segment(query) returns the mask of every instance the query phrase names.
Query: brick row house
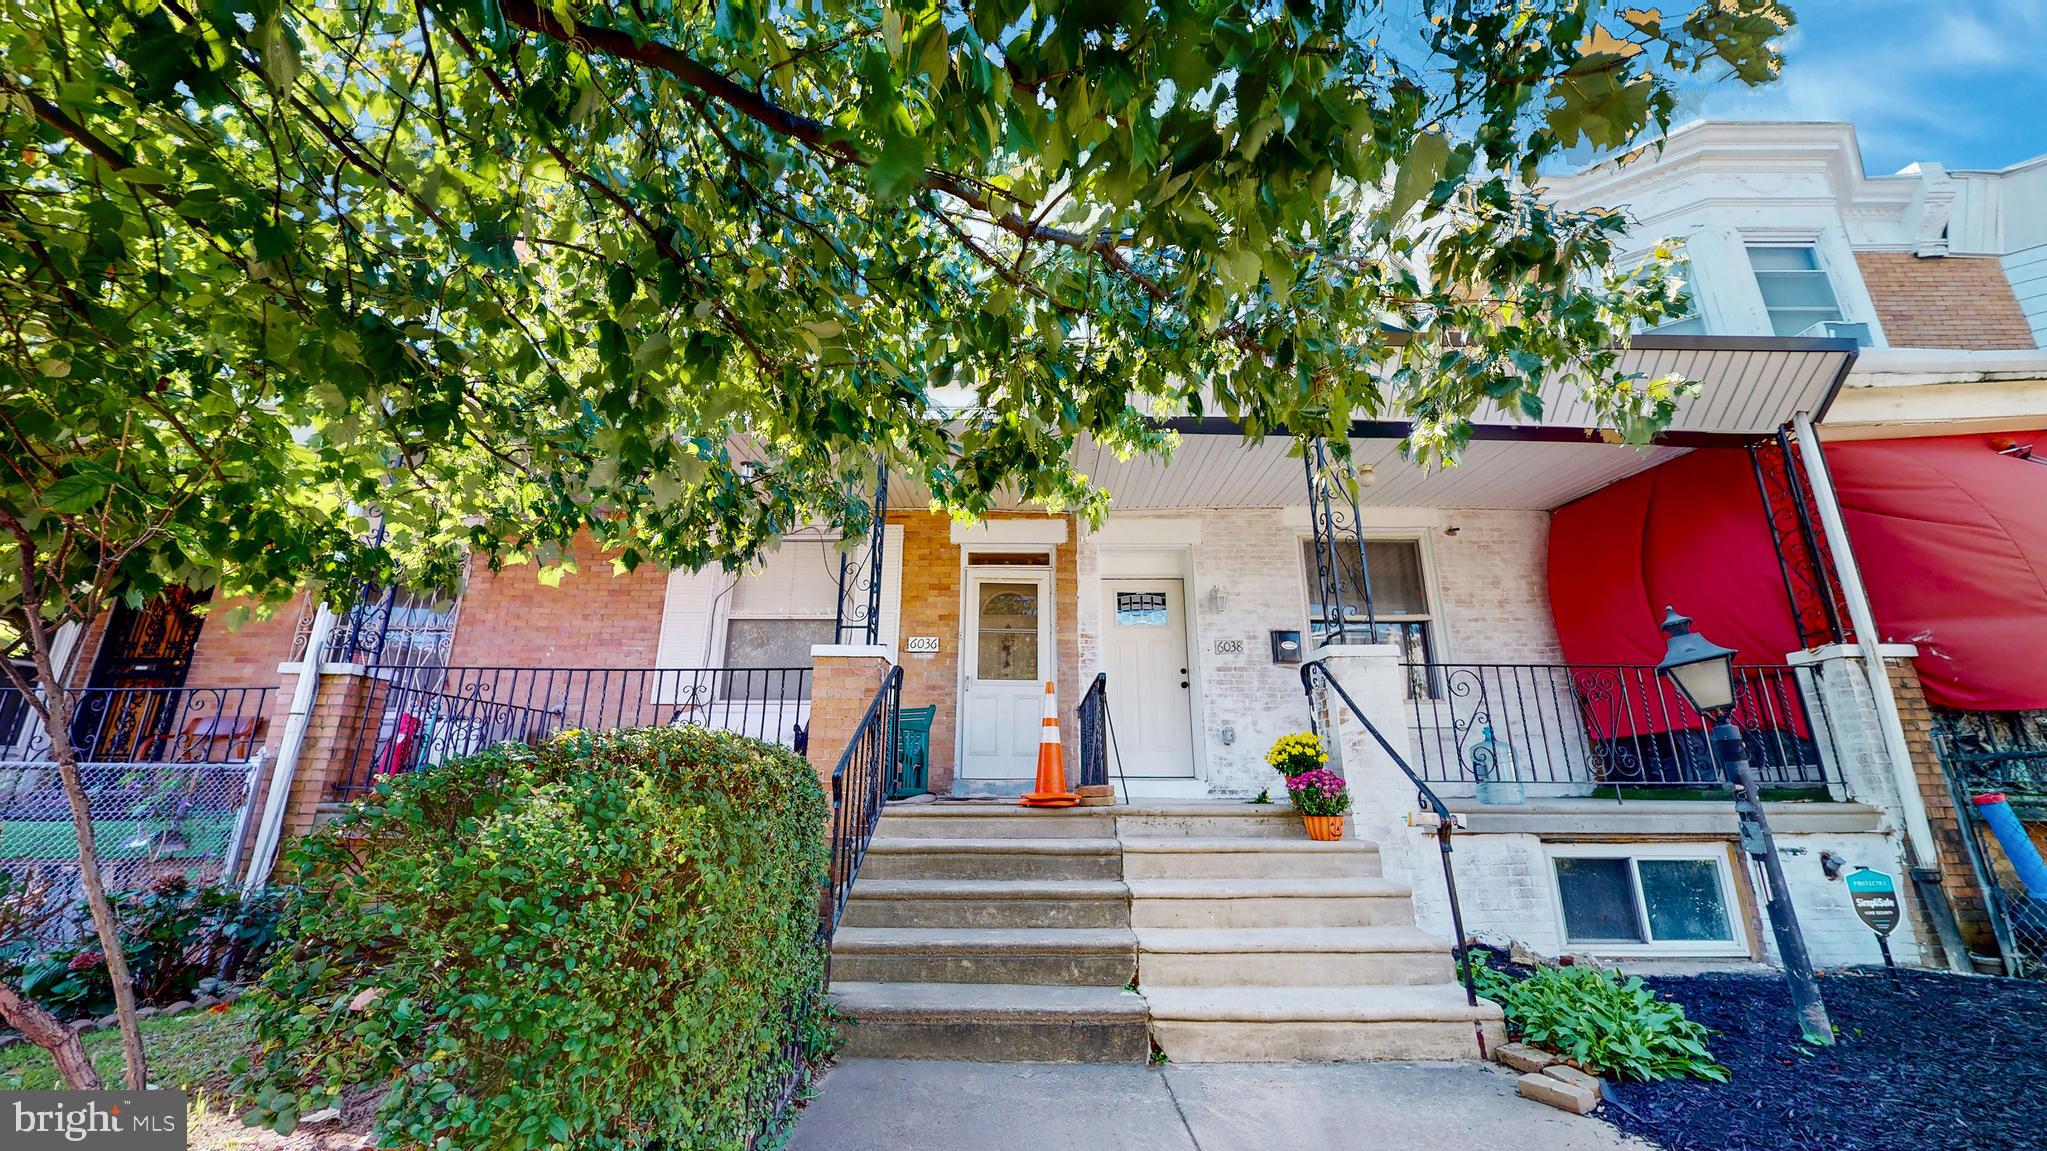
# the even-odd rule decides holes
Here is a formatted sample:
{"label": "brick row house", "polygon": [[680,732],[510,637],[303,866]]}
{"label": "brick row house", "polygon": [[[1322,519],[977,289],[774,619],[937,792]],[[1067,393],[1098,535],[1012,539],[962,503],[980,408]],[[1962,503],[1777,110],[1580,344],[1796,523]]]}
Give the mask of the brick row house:
{"label": "brick row house", "polygon": [[[977,1010],[1059,1022],[1069,1056],[1077,1016],[1010,987],[1064,981],[1096,988],[1086,1016],[1115,1058],[1132,1057],[1118,957],[1127,933],[1154,1029],[1191,1057],[1435,1054],[1497,1020],[1455,996],[1447,961],[1398,968],[1382,958],[1449,939],[1452,909],[1413,776],[1457,815],[1456,882],[1466,932],[1551,953],[1773,959],[1774,947],[1703,722],[1655,677],[1666,601],[1740,653],[1738,712],[1816,963],[1873,963],[1878,946],[1851,912],[1841,873],[1864,866],[1897,876],[1910,912],[1890,942],[1901,962],[1957,966],[2021,962],[1996,842],[1973,826],[1954,766],[1935,747],[1958,731],[2022,741],[2047,703],[2047,674],[1999,678],[1961,612],[1927,609],[1979,591],[1925,571],[1954,537],[1893,516],[1881,479],[1932,446],[1967,458],[1959,477],[2001,476],[1984,506],[2047,494],[2028,446],[2046,424],[2047,161],[1998,173],[1864,174],[1848,125],[1704,124],[1677,131],[1661,156],[1555,180],[1563,203],[1629,208],[1644,252],[1664,236],[1687,240],[1693,313],[1634,340],[1625,367],[1703,382],[1646,450],[1611,442],[1561,381],[1536,422],[1487,411],[1458,466],[1429,474],[1402,459],[1398,419],[1354,426],[1348,488],[1325,446],[1278,437],[1251,444],[1226,420],[1166,417],[1182,436],[1172,461],[1127,460],[1083,444],[1078,463],[1114,495],[1104,523],[1016,508],[967,524],[933,512],[908,478],[887,476],[881,530],[855,546],[803,529],[745,572],[616,572],[588,547],[556,587],[526,569],[474,570],[456,604],[385,592],[345,619],[306,606],[238,627],[160,606],[65,639],[82,687],[117,690],[137,662],[180,698],[250,687],[229,721],[158,719],[194,756],[249,770],[246,805],[207,840],[219,865],[260,873],[287,839],[388,772],[417,770],[485,743],[571,727],[700,721],[791,744],[829,774],[880,686],[897,684],[902,768],[891,789],[983,804],[893,802],[850,902],[835,969],[856,1018],[930,1023],[925,984],[992,982]],[[1315,726],[1353,787],[1355,867],[1274,847],[1284,788],[1263,757],[1276,738]],[[1064,846],[998,849],[1035,774],[1046,683],[1053,685],[1069,769],[1118,789],[1123,816],[1069,815]],[[1367,987],[1329,1018],[1284,987],[1232,998],[1261,953]],[[2047,650],[2047,593],[2010,563],[1990,565],[2007,646]],[[1066,975],[972,976],[1020,962],[983,911],[1003,899],[1073,933],[1025,948]],[[1972,545],[2045,561],[2036,531],[1984,510]],[[961,899],[968,943],[916,937],[941,899]],[[1083,857],[1111,840],[1120,863],[1103,876],[1030,871]],[[1067,911],[1114,881],[1124,908],[1090,928]],[[1438,1038],[1341,1047],[1362,1019]],[[1237,1035],[1253,1022],[1295,1027],[1285,1042]],[[33,725],[15,723],[15,763],[32,760]],[[170,659],[153,661],[141,638],[169,632]],[[1351,704],[1303,678],[1318,663]],[[1309,918],[1258,926],[1280,904]]]}

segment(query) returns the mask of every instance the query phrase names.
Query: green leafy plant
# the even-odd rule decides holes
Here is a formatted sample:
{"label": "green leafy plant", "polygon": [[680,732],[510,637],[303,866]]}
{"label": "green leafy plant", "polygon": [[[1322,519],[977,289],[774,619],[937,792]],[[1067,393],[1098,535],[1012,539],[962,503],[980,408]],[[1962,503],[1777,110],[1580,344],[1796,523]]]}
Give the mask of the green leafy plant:
{"label": "green leafy plant", "polygon": [[1681,1005],[1660,998],[1638,978],[1587,965],[1538,967],[1524,978],[1488,966],[1484,952],[1473,950],[1471,959],[1478,992],[1501,1005],[1510,1028],[1522,1042],[1562,1055],[1587,1071],[1620,1079],[1649,1080],[1688,1078],[1727,1082],[1728,1071],[1714,1060],[1706,1042],[1708,1029],[1687,1017]]}
{"label": "green leafy plant", "polygon": [[284,934],[291,940],[254,994],[258,1048],[242,1088],[255,1098],[254,1120],[287,1131],[302,1113],[328,1106],[359,1085],[390,1084],[374,1126],[382,1145],[500,1148],[722,1148],[743,1146],[761,1129],[773,1088],[788,1069],[792,1039],[814,1056],[830,1044],[820,1012],[824,957],[816,941],[819,893],[825,876],[827,804],[813,767],[782,747],[722,732],[677,727],[563,736],[537,748],[510,745],[380,784],[375,794],[301,843],[291,858],[303,891],[287,907]]}
{"label": "green leafy plant", "polygon": [[[245,901],[231,888],[195,887],[183,876],[167,876],[148,889],[112,896],[137,1003],[161,1005],[223,988],[245,970],[260,968],[275,937],[277,899],[273,896]],[[83,910],[75,912],[66,942],[52,944],[27,936],[0,950],[0,977],[16,982],[22,993],[62,1019],[104,1015],[114,1010],[113,976]]]}

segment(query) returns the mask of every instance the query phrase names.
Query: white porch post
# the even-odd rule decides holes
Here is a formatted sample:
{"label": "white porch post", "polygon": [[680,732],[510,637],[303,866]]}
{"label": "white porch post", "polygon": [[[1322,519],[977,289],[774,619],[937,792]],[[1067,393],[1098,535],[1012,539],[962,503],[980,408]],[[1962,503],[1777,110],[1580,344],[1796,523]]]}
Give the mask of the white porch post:
{"label": "white porch post", "polygon": [[[1938,869],[1939,858],[1901,720],[1866,589],[1845,525],[1821,444],[1808,414],[1801,412],[1793,416],[1801,460],[1814,492],[1816,505],[1861,652],[1906,831],[1908,866]],[[1940,932],[1951,970],[1969,971],[1967,954],[1957,954],[1956,941],[1947,938],[1945,909],[1929,909]]]}
{"label": "white porch post", "polygon": [[[1431,831],[1410,818],[1417,814],[1416,787],[1333,690],[1326,690],[1318,722],[1322,723],[1334,768],[1343,775],[1353,798],[1351,836],[1378,845],[1384,877],[1410,885],[1419,927],[1447,937],[1452,931],[1447,896],[1440,871],[1439,850]],[[1401,647],[1385,644],[1324,645],[1313,654],[1393,749],[1412,767],[1419,762],[1407,723],[1406,682]]]}

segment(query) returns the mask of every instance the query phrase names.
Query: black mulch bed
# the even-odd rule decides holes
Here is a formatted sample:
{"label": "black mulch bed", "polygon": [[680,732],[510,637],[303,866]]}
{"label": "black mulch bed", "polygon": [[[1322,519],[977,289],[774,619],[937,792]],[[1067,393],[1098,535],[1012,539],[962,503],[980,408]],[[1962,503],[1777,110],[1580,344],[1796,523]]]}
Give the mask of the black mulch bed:
{"label": "black mulch bed", "polygon": [[1820,983],[1838,1038],[1833,1048],[1809,1048],[1799,1042],[1782,978],[1727,974],[1647,978],[1644,982],[1683,1005],[1688,1015],[1715,1031],[1710,1047],[1733,1075],[1728,1085],[1686,1081],[1617,1084],[1599,1114],[1623,1129],[1674,1151],[2035,1151],[2047,1147],[2047,982],[1903,970],[1895,991],[1880,967],[1827,972]]}

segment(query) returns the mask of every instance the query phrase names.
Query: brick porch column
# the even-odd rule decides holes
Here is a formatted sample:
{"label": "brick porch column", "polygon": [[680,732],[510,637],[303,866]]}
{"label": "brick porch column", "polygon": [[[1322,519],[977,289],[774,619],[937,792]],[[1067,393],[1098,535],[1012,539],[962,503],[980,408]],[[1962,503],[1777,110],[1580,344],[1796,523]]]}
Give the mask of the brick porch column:
{"label": "brick porch column", "polygon": [[851,742],[862,718],[891,666],[888,648],[878,645],[816,645],[812,650],[811,700],[806,757],[813,766],[829,798],[832,773]]}
{"label": "brick porch column", "polygon": [[1983,890],[1977,883],[1965,840],[1964,813],[1958,812],[1934,743],[1933,713],[1911,659],[1894,656],[1885,660],[1914,773],[1936,846],[1940,883],[1967,948],[1975,954],[1994,956],[2000,953]]}

